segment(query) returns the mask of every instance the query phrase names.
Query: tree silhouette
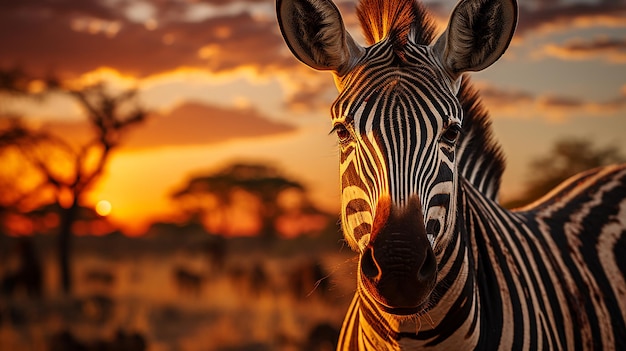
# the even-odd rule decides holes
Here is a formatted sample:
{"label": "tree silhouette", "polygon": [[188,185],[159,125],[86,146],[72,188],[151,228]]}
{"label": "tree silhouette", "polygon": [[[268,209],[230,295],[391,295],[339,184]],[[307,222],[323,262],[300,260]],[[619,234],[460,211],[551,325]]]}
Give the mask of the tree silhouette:
{"label": "tree silhouette", "polygon": [[28,186],[22,181],[26,178],[19,175],[28,164],[24,162],[20,155],[20,151],[16,144],[20,140],[29,133],[22,125],[20,121],[15,119],[3,121],[2,125],[0,125],[0,156],[3,166],[0,172],[0,188],[4,190],[0,194],[0,213],[12,208],[18,208],[23,199],[28,191],[24,189]]}
{"label": "tree silhouette", "polygon": [[201,221],[217,217],[220,223],[217,230],[224,234],[228,226],[225,213],[237,200],[237,194],[242,192],[253,198],[248,200],[244,196],[242,201],[256,202],[256,206],[251,206],[260,225],[258,232],[261,237],[267,239],[274,239],[277,234],[277,219],[290,210],[280,198],[288,193],[297,194],[301,200],[297,205],[299,211],[312,214],[318,214],[323,213],[314,207],[306,195],[305,187],[299,182],[286,178],[275,168],[267,165],[257,164],[236,163],[209,175],[195,177],[188,181],[185,187],[174,193],[172,197],[182,203],[189,215]]}
{"label": "tree silhouette", "polygon": [[[58,236],[59,265],[63,291],[67,293],[71,292],[71,277],[70,273],[71,257],[72,227],[79,218],[82,199],[89,188],[102,173],[113,149],[119,145],[121,135],[129,126],[142,122],[145,118],[146,112],[138,106],[136,99],[136,91],[130,90],[115,94],[108,91],[105,85],[98,84],[77,90],[65,88],[55,80],[49,80],[46,85],[47,92],[58,91],[67,94],[76,100],[84,112],[93,132],[93,137],[83,145],[76,145],[62,136],[55,135],[44,130],[29,129],[16,119],[0,130],[0,148],[8,152],[9,149],[18,150],[22,157],[21,162],[26,163],[37,173],[38,185],[20,194],[13,195],[11,199],[5,199],[6,204],[19,208],[26,198],[41,197],[44,189],[51,190],[55,201],[61,209]],[[24,80],[18,73],[0,74],[0,89],[7,91],[28,94]]]}
{"label": "tree silhouette", "polygon": [[530,169],[522,196],[505,204],[506,207],[512,208],[522,206],[540,198],[568,178],[580,172],[609,164],[625,162],[626,160],[615,146],[608,146],[603,148],[594,146],[591,141],[583,139],[568,138],[556,142],[551,151],[547,155],[537,158],[530,163]]}
{"label": "tree silhouette", "polygon": [[34,94],[28,90],[32,80],[19,68],[0,70],[0,158],[2,166],[0,170],[0,228],[1,232],[7,232],[7,224],[12,215],[34,208],[39,201],[45,185],[41,174],[39,174],[34,164],[25,158],[23,153],[25,146],[42,141],[40,135],[36,135],[33,131],[26,127],[21,119],[13,115],[7,115],[5,110],[6,102],[13,99],[32,98],[39,98],[42,94]]}

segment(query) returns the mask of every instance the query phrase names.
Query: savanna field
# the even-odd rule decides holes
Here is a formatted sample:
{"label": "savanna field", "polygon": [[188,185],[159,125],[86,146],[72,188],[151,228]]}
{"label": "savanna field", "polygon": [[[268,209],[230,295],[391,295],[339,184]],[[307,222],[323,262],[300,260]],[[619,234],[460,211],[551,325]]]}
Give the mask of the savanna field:
{"label": "savanna field", "polygon": [[[342,320],[354,290],[354,255],[336,240],[307,237],[289,240],[278,240],[270,243],[254,238],[222,240],[199,231],[180,230],[176,233],[161,229],[159,234],[134,239],[118,235],[78,238],[75,242],[75,255],[73,268],[74,290],[70,296],[59,293],[59,281],[53,240],[49,237],[28,238],[29,245],[15,238],[2,237],[1,274],[5,290],[10,272],[16,272],[27,246],[37,254],[30,259],[41,267],[41,288],[29,292],[27,283],[18,284],[8,295],[6,289],[0,301],[0,344],[4,350],[221,350],[333,350]],[[36,269],[31,268],[30,274],[35,275]]]}

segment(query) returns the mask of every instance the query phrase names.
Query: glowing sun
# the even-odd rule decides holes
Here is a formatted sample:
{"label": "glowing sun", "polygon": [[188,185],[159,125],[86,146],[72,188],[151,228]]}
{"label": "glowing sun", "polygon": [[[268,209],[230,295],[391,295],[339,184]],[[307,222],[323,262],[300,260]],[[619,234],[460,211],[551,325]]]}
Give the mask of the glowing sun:
{"label": "glowing sun", "polygon": [[110,214],[112,210],[112,206],[110,202],[106,200],[101,200],[96,204],[95,209],[96,213],[99,215],[104,217],[109,215]]}

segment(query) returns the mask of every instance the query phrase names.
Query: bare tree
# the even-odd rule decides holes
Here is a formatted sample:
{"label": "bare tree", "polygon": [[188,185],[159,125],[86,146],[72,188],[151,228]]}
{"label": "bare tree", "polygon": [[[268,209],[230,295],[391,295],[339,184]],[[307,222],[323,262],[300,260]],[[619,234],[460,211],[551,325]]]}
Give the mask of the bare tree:
{"label": "bare tree", "polygon": [[0,157],[2,165],[0,169],[0,216],[0,230],[5,233],[8,217],[32,207],[37,201],[33,198],[35,194],[41,195],[44,184],[34,165],[25,158],[23,152],[25,147],[41,137],[35,134],[23,123],[22,119],[9,113],[5,109],[8,101],[20,99],[38,99],[41,95],[30,93],[29,86],[32,79],[18,68],[0,70]]}
{"label": "bare tree", "polygon": [[[52,188],[57,203],[61,209],[58,236],[59,263],[63,292],[70,293],[72,288],[70,271],[71,259],[72,227],[78,218],[82,198],[90,187],[102,173],[113,149],[119,145],[121,136],[128,127],[142,122],[147,114],[137,103],[135,89],[116,94],[109,92],[102,83],[78,90],[64,88],[54,80],[50,80],[47,85],[48,91],[56,90],[67,94],[76,100],[84,111],[94,136],[83,145],[75,145],[61,136],[55,135],[47,131],[30,129],[18,122],[11,123],[0,131],[0,148],[18,148],[22,156],[36,171],[40,176],[40,184],[28,194],[13,197],[22,198],[14,200],[12,206],[19,206],[18,202],[44,188]],[[12,78],[6,82],[19,81]],[[21,88],[13,89],[22,93]],[[0,73],[0,84],[3,77]]]}

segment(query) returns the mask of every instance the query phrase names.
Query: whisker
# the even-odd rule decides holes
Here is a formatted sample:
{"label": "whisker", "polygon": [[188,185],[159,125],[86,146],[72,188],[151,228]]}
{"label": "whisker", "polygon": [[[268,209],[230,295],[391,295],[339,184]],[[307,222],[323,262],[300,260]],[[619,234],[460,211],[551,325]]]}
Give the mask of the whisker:
{"label": "whisker", "polygon": [[418,335],[421,329],[422,323],[420,316],[417,316],[416,320],[415,321],[416,325],[416,329],[415,334]]}
{"label": "whisker", "polygon": [[312,289],[306,296],[307,298],[311,296],[319,286],[322,282],[324,280],[329,278],[333,275],[344,265],[354,260],[353,256],[340,263],[336,264],[328,274],[320,279],[316,281]]}
{"label": "whisker", "polygon": [[433,320],[428,311],[427,310],[423,316],[424,317],[428,320],[427,321],[433,329],[436,327],[436,326]]}

